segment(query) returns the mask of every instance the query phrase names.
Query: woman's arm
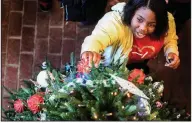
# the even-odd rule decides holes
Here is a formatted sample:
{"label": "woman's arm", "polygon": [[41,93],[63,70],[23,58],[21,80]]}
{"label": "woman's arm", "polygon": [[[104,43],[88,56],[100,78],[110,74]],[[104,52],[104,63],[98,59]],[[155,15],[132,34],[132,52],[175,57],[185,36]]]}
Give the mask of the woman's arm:
{"label": "woman's arm", "polygon": [[179,55],[177,43],[178,37],[176,34],[176,28],[174,18],[171,13],[168,13],[169,27],[167,35],[164,40],[165,40],[164,44],[164,48],[165,56],[166,56],[171,52],[177,54],[175,55]]}
{"label": "woman's arm", "polygon": [[169,26],[168,33],[166,37],[165,38],[165,44],[164,49],[167,62],[165,65],[165,66],[175,69],[179,66],[180,62],[179,54],[178,49],[177,43],[178,37],[176,34],[176,29],[175,22],[173,16],[169,13],[168,12]]}
{"label": "woman's arm", "polygon": [[110,12],[106,14],[105,15],[100,21],[99,19],[99,21],[95,28],[92,32],[92,34],[86,37],[82,45],[81,52],[81,54],[86,51],[90,51],[98,53],[102,52],[108,46],[119,40],[119,35],[122,27],[120,26],[120,22],[114,13],[115,12]]}

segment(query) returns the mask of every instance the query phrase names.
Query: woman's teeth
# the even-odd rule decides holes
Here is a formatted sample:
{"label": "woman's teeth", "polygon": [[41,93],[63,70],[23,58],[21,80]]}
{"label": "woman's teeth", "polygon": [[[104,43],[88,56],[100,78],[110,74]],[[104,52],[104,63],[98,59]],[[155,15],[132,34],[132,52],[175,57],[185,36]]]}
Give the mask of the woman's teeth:
{"label": "woman's teeth", "polygon": [[138,33],[136,33],[138,38],[142,38],[146,35],[136,32]]}

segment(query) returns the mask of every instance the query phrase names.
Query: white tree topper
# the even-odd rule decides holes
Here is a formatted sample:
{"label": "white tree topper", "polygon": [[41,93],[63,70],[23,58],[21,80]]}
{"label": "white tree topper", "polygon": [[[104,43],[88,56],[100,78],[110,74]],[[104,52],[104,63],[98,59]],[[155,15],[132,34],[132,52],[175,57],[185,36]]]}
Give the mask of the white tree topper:
{"label": "white tree topper", "polygon": [[137,95],[146,99],[150,99],[142,92],[144,91],[142,91],[138,88],[131,82],[123,79],[117,76],[111,74],[112,78],[116,80],[116,81],[123,89],[127,90],[131,93]]}

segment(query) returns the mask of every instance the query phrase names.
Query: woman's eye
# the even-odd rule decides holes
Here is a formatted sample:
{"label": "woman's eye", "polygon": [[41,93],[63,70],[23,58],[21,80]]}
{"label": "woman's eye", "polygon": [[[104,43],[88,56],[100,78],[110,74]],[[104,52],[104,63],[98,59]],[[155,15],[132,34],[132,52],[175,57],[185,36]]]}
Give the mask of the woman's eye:
{"label": "woman's eye", "polygon": [[137,17],[138,22],[142,22],[142,19],[138,18]]}
{"label": "woman's eye", "polygon": [[150,24],[147,26],[154,28],[155,26],[155,24]]}

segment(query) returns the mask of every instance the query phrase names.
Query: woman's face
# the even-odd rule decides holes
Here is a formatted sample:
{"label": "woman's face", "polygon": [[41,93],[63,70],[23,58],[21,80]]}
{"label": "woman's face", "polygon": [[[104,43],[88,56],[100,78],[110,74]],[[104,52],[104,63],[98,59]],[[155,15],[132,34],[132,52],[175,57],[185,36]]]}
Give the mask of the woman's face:
{"label": "woman's face", "polygon": [[141,7],[143,8],[139,8],[138,11],[137,9],[131,21],[131,28],[134,35],[135,36],[138,38],[142,38],[149,34],[152,34],[154,32],[156,24],[155,13],[149,9],[144,7]]}

